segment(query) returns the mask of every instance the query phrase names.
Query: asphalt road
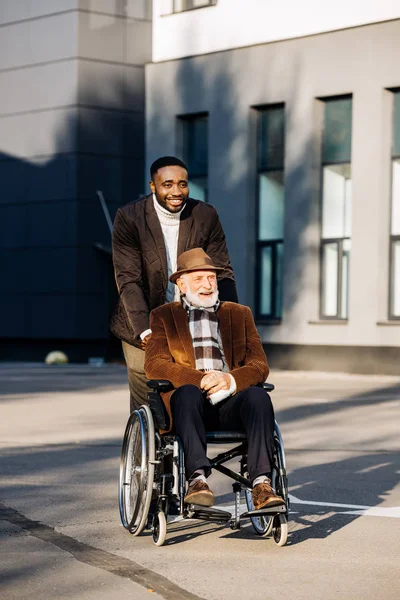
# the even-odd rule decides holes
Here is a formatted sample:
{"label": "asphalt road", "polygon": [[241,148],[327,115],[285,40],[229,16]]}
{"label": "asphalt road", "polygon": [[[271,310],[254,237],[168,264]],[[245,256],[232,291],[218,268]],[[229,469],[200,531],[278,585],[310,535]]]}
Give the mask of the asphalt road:
{"label": "asphalt road", "polygon": [[[0,598],[6,600],[26,598],[84,600],[161,598],[168,599],[263,600],[271,598],[282,600],[346,599],[353,600],[400,599],[400,378],[295,372],[274,372],[269,378],[277,386],[272,398],[285,443],[292,503],[287,547],[278,548],[271,539],[258,538],[248,524],[237,533],[224,526],[195,521],[186,521],[169,525],[166,546],[155,548],[148,532],[134,539],[119,524],[117,489],[120,447],[128,410],[128,399],[123,366],[94,367],[73,365],[56,367],[37,365],[0,364]],[[217,505],[228,506],[233,502],[230,481],[218,474],[209,480],[217,496]]]}

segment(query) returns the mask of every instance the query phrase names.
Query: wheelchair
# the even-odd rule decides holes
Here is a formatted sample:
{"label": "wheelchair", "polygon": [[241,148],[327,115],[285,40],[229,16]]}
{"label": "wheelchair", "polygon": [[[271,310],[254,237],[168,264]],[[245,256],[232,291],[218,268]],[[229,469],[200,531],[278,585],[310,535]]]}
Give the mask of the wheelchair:
{"label": "wheelchair", "polygon": [[[172,433],[160,434],[159,430],[167,430],[169,420],[159,392],[171,389],[171,382],[164,380],[151,380],[146,383],[149,387],[148,403],[133,411],[128,420],[122,445],[119,482],[119,508],[122,525],[133,535],[138,536],[145,529],[151,530],[154,544],[161,547],[165,542],[167,531],[167,520],[196,519],[223,524],[228,523],[233,531],[240,529],[243,520],[249,519],[256,534],[263,537],[271,536],[278,546],[284,546],[287,540],[289,504],[288,485],[285,456],[282,437],[276,420],[274,431],[274,458],[272,474],[272,484],[277,494],[283,498],[285,505],[254,510],[252,499],[252,489],[247,470],[247,445],[245,433],[234,431],[219,431],[207,432],[207,444],[237,444],[234,448],[219,454],[210,461],[212,468],[233,479],[234,513],[212,507],[208,508],[184,503],[186,484],[183,449],[180,439]],[[232,471],[224,463],[239,456],[239,472]],[[241,494],[244,493],[247,511],[241,513]],[[269,392],[273,391],[274,384],[264,383],[263,388]]]}

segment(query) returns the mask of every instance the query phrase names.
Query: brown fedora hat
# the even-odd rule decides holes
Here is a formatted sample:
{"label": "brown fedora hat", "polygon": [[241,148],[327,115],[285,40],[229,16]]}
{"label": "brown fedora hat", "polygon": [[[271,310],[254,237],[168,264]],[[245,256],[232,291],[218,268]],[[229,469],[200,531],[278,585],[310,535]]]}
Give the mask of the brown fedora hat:
{"label": "brown fedora hat", "polygon": [[212,260],[205,252],[202,248],[193,248],[193,249],[186,251],[179,256],[177,260],[177,271],[171,274],[169,280],[174,283],[183,273],[200,270],[207,270],[222,271],[223,268],[214,266]]}

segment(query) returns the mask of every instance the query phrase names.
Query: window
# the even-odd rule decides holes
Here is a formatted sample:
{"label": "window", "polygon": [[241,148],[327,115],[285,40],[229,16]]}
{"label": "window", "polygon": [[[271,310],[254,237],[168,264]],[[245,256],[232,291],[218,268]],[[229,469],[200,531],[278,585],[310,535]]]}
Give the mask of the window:
{"label": "window", "polygon": [[216,4],[216,0],[173,0],[173,13],[181,12],[202,7],[209,6]]}
{"label": "window", "polygon": [[324,101],[324,123],[322,157],[322,230],[321,253],[321,318],[336,319],[348,319],[349,274],[349,266],[351,243],[352,201],[351,150],[352,97],[330,98]]}
{"label": "window", "polygon": [[190,197],[207,202],[208,192],[208,116],[204,114],[181,117],[178,118],[178,122],[180,131],[180,146],[182,157],[188,168]]}
{"label": "window", "polygon": [[397,91],[394,95],[393,126],[392,161],[392,189],[391,212],[390,247],[390,268],[389,291],[389,318],[400,319],[400,91]]}
{"label": "window", "polygon": [[256,265],[256,314],[258,319],[280,319],[282,314],[282,282],[284,207],[284,105],[274,105],[258,110],[258,136],[257,177],[258,203]]}

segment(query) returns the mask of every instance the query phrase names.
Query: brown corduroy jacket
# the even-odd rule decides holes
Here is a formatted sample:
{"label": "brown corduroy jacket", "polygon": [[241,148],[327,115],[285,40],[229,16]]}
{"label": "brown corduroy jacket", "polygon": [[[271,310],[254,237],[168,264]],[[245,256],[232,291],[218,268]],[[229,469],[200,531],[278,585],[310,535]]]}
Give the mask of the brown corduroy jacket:
{"label": "brown corduroy jacket", "polygon": [[[145,360],[145,368],[146,376],[150,379],[167,379],[173,384],[173,390],[162,394],[162,399],[172,422],[170,403],[171,396],[174,390],[185,384],[192,384],[200,388],[200,382],[205,373],[196,370],[194,353],[191,335],[189,329],[187,313],[180,302],[173,302],[162,306],[152,311],[150,318],[150,326],[153,333],[146,347]],[[230,371],[236,382],[238,393],[250,386],[264,382],[268,376],[269,368],[262,345],[261,339],[257,331],[250,308],[231,302],[222,302],[218,311],[221,338],[224,352]]]}

